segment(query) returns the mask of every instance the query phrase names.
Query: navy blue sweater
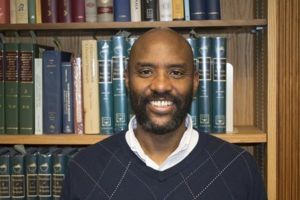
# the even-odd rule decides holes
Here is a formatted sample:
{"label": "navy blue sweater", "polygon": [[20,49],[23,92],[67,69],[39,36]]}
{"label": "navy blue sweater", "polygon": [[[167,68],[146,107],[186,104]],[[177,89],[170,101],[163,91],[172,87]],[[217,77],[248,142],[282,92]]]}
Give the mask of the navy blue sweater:
{"label": "navy blue sweater", "polygon": [[79,152],[70,165],[64,181],[61,196],[62,200],[76,199],[85,200],[100,200],[104,199],[129,200],[186,200],[193,199],[216,200],[263,200],[267,199],[265,188],[260,172],[255,159],[245,150],[233,144],[226,142],[208,134],[199,132],[199,139],[198,143],[191,153],[182,161],[178,164],[164,171],[157,171],[145,165],[130,149],[125,139],[126,130],[95,144],[90,146]]}

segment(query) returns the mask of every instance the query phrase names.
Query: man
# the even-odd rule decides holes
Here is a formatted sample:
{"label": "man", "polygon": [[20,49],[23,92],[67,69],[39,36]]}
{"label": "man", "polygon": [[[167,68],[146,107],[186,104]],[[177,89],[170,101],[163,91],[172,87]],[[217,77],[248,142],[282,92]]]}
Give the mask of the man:
{"label": "man", "polygon": [[267,199],[265,190],[261,175],[254,158],[244,150],[234,145],[193,129],[191,117],[187,114],[190,107],[193,95],[197,91],[198,83],[198,73],[194,70],[193,57],[191,47],[182,36],[167,28],[158,28],[147,32],[138,39],[132,48],[128,68],[126,72],[126,84],[130,97],[132,107],[136,115],[131,119],[128,130],[116,134],[80,152],[70,164],[62,190],[61,199],[87,199],[160,200],[164,199],[177,200],[201,199],[210,200],[227,199],[244,200],[248,199],[257,200]]}

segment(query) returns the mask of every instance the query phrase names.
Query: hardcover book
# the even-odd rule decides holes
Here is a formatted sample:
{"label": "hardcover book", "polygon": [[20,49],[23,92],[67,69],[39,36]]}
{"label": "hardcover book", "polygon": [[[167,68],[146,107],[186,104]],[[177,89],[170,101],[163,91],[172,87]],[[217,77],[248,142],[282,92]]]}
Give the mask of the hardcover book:
{"label": "hardcover book", "polygon": [[113,0],[108,0],[104,1],[100,0],[97,0],[97,21],[100,22],[110,22],[114,21],[114,11]]}
{"label": "hardcover book", "polygon": [[142,20],[145,21],[158,21],[158,0],[149,0],[145,1],[142,1]]}
{"label": "hardcover book", "polygon": [[0,192],[0,199],[3,200],[10,200],[11,198],[11,153],[9,149],[5,147],[0,149]]}
{"label": "hardcover book", "polygon": [[225,133],[226,131],[226,38],[218,37],[214,38],[212,38],[212,53],[213,75],[213,96],[212,94],[213,102],[213,133]]}
{"label": "hardcover book", "polygon": [[43,73],[42,58],[37,58],[35,59],[34,72],[34,90],[35,98],[34,96],[35,108],[34,107],[35,114],[35,134],[43,134]]}
{"label": "hardcover book", "polygon": [[19,24],[28,24],[28,1],[26,0],[16,0],[16,23]]}
{"label": "hardcover book", "polygon": [[27,199],[30,200],[37,200],[38,195],[37,191],[38,191],[37,181],[38,165],[37,161],[38,149],[33,147],[26,149],[25,162],[26,183],[26,191]]}
{"label": "hardcover book", "polygon": [[0,24],[9,24],[10,22],[10,1],[8,0],[3,0],[1,1],[0,2]]}
{"label": "hardcover book", "polygon": [[180,21],[184,20],[184,7],[183,0],[173,0],[172,4],[173,10],[173,20],[176,21]]}
{"label": "hardcover book", "polygon": [[173,15],[172,0],[159,0],[159,9],[160,17],[160,21],[173,21]]}
{"label": "hardcover book", "polygon": [[141,21],[141,0],[130,0],[130,9],[131,17],[131,21],[136,22]]}
{"label": "hardcover book", "polygon": [[[134,43],[137,39],[138,38],[128,38],[127,40],[127,44],[126,59],[126,69],[128,68],[129,58],[131,50],[131,49]],[[130,101],[129,95],[127,96],[128,102],[128,107],[127,105],[128,109],[127,107],[128,111],[128,121],[130,121],[130,120],[134,115],[135,114],[133,110],[132,109]]]}
{"label": "hardcover book", "polygon": [[207,16],[206,15],[206,0],[189,0],[190,6],[190,19],[193,20],[206,20]]}
{"label": "hardcover book", "polygon": [[21,198],[25,199],[25,175],[25,155],[17,151],[12,153],[11,162],[11,195],[13,199],[17,199]]}
{"label": "hardcover book", "polygon": [[97,7],[96,0],[85,0],[85,8],[86,22],[97,22]]}
{"label": "hardcover book", "polygon": [[36,23],[42,23],[42,14],[41,11],[42,13],[41,8],[41,0],[35,0],[36,2]]}
{"label": "hardcover book", "polygon": [[36,10],[36,0],[28,0],[28,23],[37,23]]}
{"label": "hardcover book", "polygon": [[130,0],[114,0],[114,21],[123,22],[127,21],[131,21],[130,6]]}
{"label": "hardcover book", "polygon": [[73,22],[85,22],[85,0],[73,0],[72,4],[73,8]]}
{"label": "hardcover book", "polygon": [[109,40],[102,40],[97,42],[98,52],[99,79],[99,83],[100,105],[100,133],[103,134],[113,134],[114,132],[114,121],[113,104],[113,100],[112,71],[112,60],[111,41]]}
{"label": "hardcover book", "polygon": [[185,21],[190,21],[190,5],[189,0],[184,0],[184,9]]}
{"label": "hardcover book", "polygon": [[16,0],[10,0],[10,24],[16,24]]}
{"label": "hardcover book", "polygon": [[232,65],[233,64],[227,63],[226,66],[226,104],[226,133],[232,133],[234,132],[233,123],[233,89],[234,85],[233,81],[234,77],[234,69]]}
{"label": "hardcover book", "polygon": [[5,70],[4,72],[5,67],[4,62],[4,44],[2,43],[0,43],[0,134],[4,134],[5,132],[5,87],[4,83],[5,77],[4,78]]}
{"label": "hardcover book", "polygon": [[43,54],[43,128],[45,134],[57,134],[62,133],[63,129],[62,128],[62,114],[63,110],[62,101],[62,97],[61,92],[62,88],[61,77],[62,71],[61,62],[69,62],[71,58],[72,53],[61,51],[44,51]]}
{"label": "hardcover book", "polygon": [[73,21],[72,4],[72,0],[59,0],[57,1],[58,7],[58,22],[63,23],[71,23]]}
{"label": "hardcover book", "polygon": [[220,0],[206,0],[207,19],[210,20],[220,20],[221,18],[220,4]]}
{"label": "hardcover book", "polygon": [[97,40],[82,40],[82,61],[83,79],[82,77],[83,83],[83,88],[84,118],[84,122],[85,134],[100,134],[100,121],[99,98],[99,70],[98,65],[97,44]]}
{"label": "hardcover book", "polygon": [[5,131],[6,134],[18,134],[19,132],[19,114],[18,110],[19,102],[18,104],[19,96],[19,44],[17,43],[6,43],[4,44],[4,48],[5,56],[4,54],[5,72],[5,126],[6,130]]}
{"label": "hardcover book", "polygon": [[41,9],[42,19],[42,23],[57,23],[58,21],[58,8],[57,1],[63,1],[61,0],[41,0]]}

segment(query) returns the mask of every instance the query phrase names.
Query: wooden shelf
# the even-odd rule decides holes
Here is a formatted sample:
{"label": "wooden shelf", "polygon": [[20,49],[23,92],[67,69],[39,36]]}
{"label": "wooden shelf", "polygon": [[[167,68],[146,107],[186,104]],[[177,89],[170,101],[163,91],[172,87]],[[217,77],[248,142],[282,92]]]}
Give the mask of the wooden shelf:
{"label": "wooden shelf", "polygon": [[159,21],[149,22],[145,21],[141,22],[105,22],[83,23],[52,23],[30,24],[0,24],[0,31],[16,31],[33,30],[31,31],[40,30],[80,30],[115,29],[136,29],[161,27],[180,28],[210,27],[218,28],[223,27],[256,27],[260,26],[264,27],[267,26],[267,19],[254,19],[250,20],[212,20],[190,21],[173,21],[165,22]]}
{"label": "wooden shelf", "polygon": [[[59,135],[0,135],[0,144],[9,145],[14,144],[37,145],[88,145],[93,144],[106,138],[110,136],[106,135],[89,135],[67,134],[61,134]],[[264,143],[268,140],[266,134],[261,131],[253,126],[237,126],[238,132],[230,134],[212,134],[215,136],[225,140],[232,143]]]}

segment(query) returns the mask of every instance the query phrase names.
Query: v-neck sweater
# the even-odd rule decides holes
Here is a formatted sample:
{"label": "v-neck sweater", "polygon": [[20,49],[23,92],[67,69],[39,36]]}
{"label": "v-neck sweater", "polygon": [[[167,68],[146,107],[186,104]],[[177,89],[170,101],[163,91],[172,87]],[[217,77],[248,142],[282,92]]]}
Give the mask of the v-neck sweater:
{"label": "v-neck sweater", "polygon": [[74,159],[70,162],[61,193],[61,200],[74,199],[96,199],[139,200],[160,200],[164,199],[177,200],[201,199],[210,200],[234,200],[263,200],[267,199],[265,188],[257,163],[250,153],[239,147],[205,133],[198,131],[199,135],[199,139],[197,144],[193,150],[186,158],[176,165],[164,171],[157,171],[147,166],[130,149],[125,139],[126,130],[108,138],[86,148],[78,153]]}

